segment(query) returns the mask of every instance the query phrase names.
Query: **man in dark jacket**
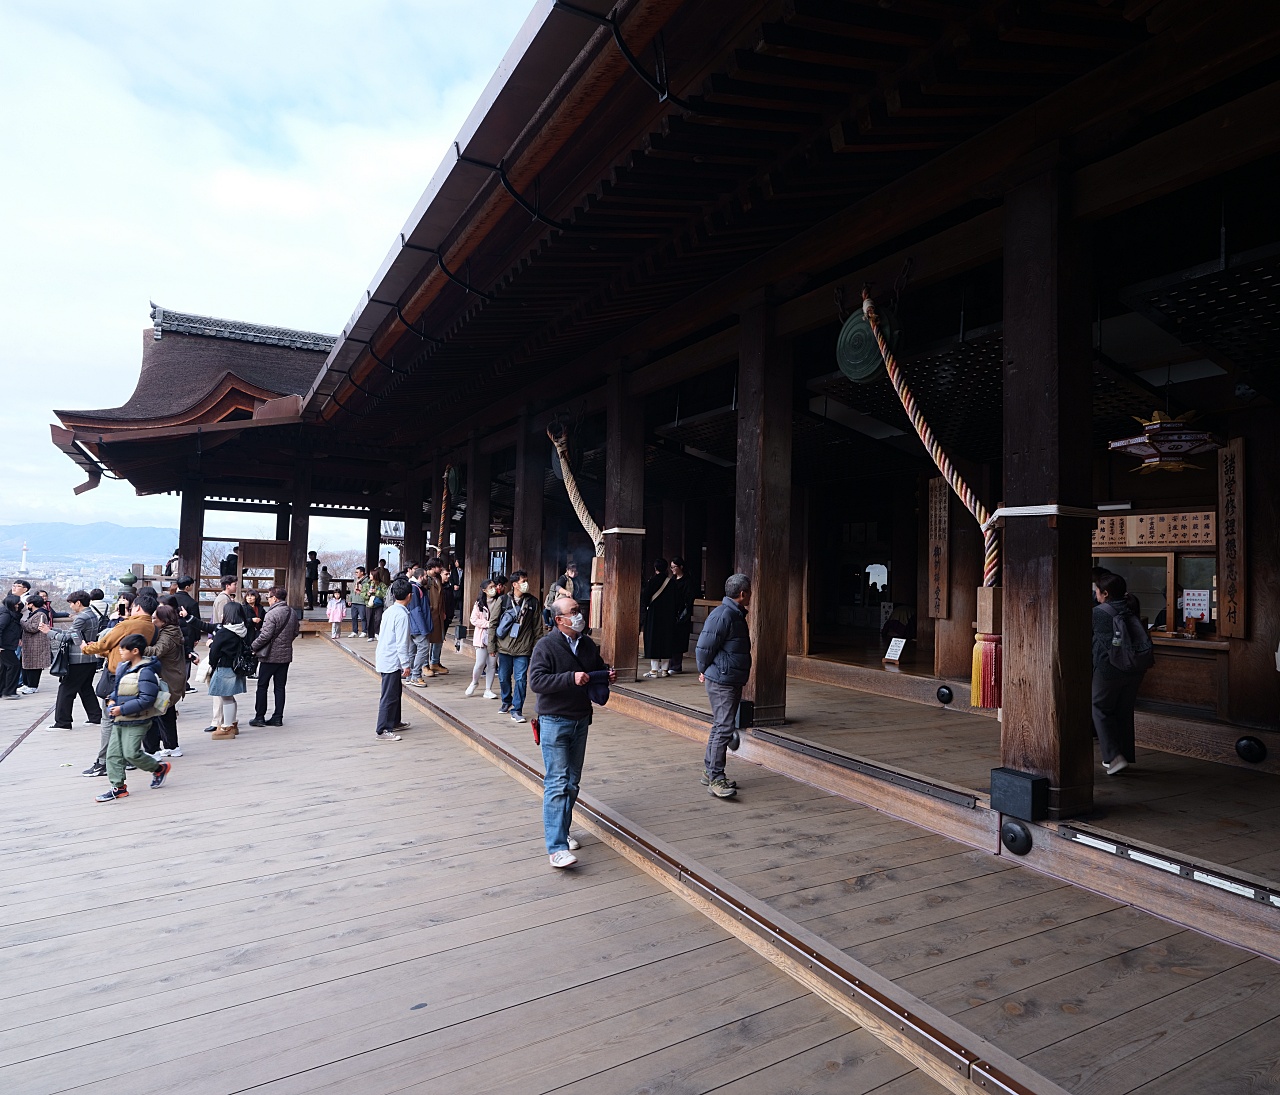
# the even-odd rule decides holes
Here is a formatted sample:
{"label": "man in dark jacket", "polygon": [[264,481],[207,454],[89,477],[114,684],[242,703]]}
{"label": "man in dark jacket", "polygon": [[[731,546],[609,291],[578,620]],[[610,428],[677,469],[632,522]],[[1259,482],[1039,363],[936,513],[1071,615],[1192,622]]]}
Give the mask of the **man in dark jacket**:
{"label": "man in dark jacket", "polygon": [[129,634],[119,645],[120,659],[116,672],[114,689],[108,700],[108,712],[112,720],[106,765],[111,788],[96,797],[95,802],[105,803],[129,796],[124,776],[126,763],[153,774],[151,785],[154,789],[162,785],[171,768],[169,762],[158,762],[142,748],[143,737],[155,716],[153,711],[160,689],[153,659],[143,656],[147,643],[141,634]]}
{"label": "man in dark jacket", "polygon": [[[292,645],[299,631],[297,616],[286,601],[287,591],[283,586],[272,587],[268,594],[268,608],[261,627],[250,648],[260,659],[256,697],[255,717],[250,722],[250,726],[282,726],[288,670],[292,659]],[[274,709],[270,720],[266,718],[268,691],[274,681]]]}
{"label": "man in dark jacket", "polygon": [[529,685],[537,697],[538,725],[545,769],[543,814],[545,843],[552,867],[569,868],[578,862],[572,852],[580,846],[570,833],[573,807],[577,800],[592,712],[588,686],[593,683],[592,674],[605,675],[612,682],[617,674],[603,663],[594,641],[582,634],[587,624],[574,599],[562,596],[553,603],[554,628],[536,643],[529,664]]}
{"label": "man in dark jacket", "polygon": [[89,724],[101,724],[102,709],[94,690],[94,676],[100,662],[96,656],[82,653],[81,645],[96,641],[100,617],[89,608],[90,594],[79,589],[68,596],[68,602],[71,613],[71,625],[68,630],[54,632],[61,639],[68,642],[69,667],[59,684],[55,705],[54,719],[49,729],[72,729],[73,705],[76,697],[80,698]]}
{"label": "man in dark jacket", "polygon": [[734,574],[726,582],[724,600],[709,615],[699,636],[696,651],[699,678],[704,684],[712,706],[713,720],[704,761],[704,771],[701,781],[715,797],[730,798],[737,793],[737,784],[725,777],[725,761],[727,746],[733,732],[743,687],[749,678],[751,667],[751,643],[746,616],[751,597],[751,582],[745,574]]}
{"label": "man in dark jacket", "polygon": [[[531,654],[542,632],[541,610],[537,599],[530,593],[527,572],[520,570],[513,572],[510,579],[510,592],[504,595],[490,614],[489,647],[497,656],[502,712],[510,712],[512,722],[524,723],[523,708],[526,689],[526,678]],[[505,635],[498,632],[505,629]]]}

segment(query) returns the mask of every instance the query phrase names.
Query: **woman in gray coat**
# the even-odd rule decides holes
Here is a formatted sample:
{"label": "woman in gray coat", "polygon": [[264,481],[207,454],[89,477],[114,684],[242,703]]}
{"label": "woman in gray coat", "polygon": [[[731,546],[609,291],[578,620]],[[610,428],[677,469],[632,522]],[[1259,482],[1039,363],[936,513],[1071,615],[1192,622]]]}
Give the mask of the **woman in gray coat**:
{"label": "woman in gray coat", "polygon": [[22,667],[23,687],[18,691],[27,694],[38,692],[42,672],[50,667],[53,660],[49,633],[52,628],[52,612],[44,599],[36,593],[28,599],[28,613],[22,621]]}

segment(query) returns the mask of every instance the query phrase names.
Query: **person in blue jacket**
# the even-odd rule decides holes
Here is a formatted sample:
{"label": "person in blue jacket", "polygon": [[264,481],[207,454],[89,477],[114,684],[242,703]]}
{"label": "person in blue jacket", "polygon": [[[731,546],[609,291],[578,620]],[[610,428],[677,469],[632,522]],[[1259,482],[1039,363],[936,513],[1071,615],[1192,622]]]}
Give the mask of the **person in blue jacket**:
{"label": "person in blue jacket", "polygon": [[734,574],[726,582],[724,600],[709,615],[699,636],[695,655],[701,681],[705,687],[712,706],[713,722],[709,735],[701,782],[717,798],[732,798],[737,792],[737,784],[725,776],[726,749],[734,730],[743,687],[749,679],[751,668],[751,642],[747,620],[747,613],[751,598],[751,581],[745,574]]}
{"label": "person in blue jacket", "polygon": [[129,795],[124,776],[126,762],[153,775],[151,787],[160,787],[171,770],[170,763],[157,761],[142,749],[142,741],[155,716],[154,707],[160,692],[159,680],[154,668],[155,660],[144,655],[148,642],[142,635],[134,634],[124,638],[119,645],[121,657],[116,673],[115,685],[106,705],[113,721],[106,759],[107,773],[112,786],[96,798],[96,802],[111,802]]}

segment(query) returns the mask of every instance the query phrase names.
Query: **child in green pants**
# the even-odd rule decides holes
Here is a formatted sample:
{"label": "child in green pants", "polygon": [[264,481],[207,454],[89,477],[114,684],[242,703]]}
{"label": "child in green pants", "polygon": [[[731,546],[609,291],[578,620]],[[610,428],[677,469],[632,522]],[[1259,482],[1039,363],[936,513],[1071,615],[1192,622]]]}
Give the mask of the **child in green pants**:
{"label": "child in green pants", "polygon": [[140,635],[129,635],[120,644],[121,660],[116,672],[116,683],[108,702],[108,709],[113,721],[106,759],[107,773],[112,786],[96,798],[95,802],[110,802],[129,795],[125,780],[125,762],[131,763],[139,769],[153,774],[152,788],[162,785],[171,768],[168,762],[158,762],[142,749],[142,740],[154,717],[153,709],[160,692],[159,682],[153,667],[154,660],[143,655],[148,642]]}

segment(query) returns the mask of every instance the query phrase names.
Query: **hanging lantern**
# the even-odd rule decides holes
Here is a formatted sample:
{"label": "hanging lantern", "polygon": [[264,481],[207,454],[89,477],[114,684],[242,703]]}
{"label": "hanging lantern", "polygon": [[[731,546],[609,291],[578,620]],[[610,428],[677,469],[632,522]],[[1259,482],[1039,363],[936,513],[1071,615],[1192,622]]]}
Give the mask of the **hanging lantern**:
{"label": "hanging lantern", "polygon": [[1175,417],[1157,410],[1150,420],[1135,418],[1144,428],[1143,435],[1109,442],[1109,449],[1139,458],[1143,462],[1135,470],[1143,474],[1159,470],[1178,471],[1197,466],[1186,462],[1186,457],[1215,450],[1221,447],[1221,442],[1207,431],[1192,428],[1189,423],[1196,412],[1191,412]]}

